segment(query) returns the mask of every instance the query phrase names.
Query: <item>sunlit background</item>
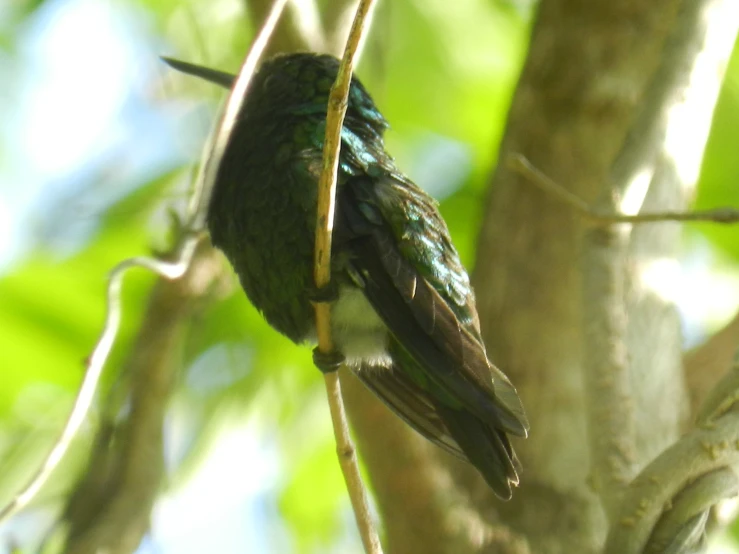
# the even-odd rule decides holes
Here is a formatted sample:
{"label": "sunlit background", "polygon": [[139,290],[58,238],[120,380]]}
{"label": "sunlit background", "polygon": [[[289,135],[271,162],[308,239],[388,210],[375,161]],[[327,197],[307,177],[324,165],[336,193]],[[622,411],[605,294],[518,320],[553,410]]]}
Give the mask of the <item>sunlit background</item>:
{"label": "sunlit background", "polygon": [[[0,3],[0,434],[0,503],[4,503],[39,463],[68,412],[87,357],[102,323],[105,278],[117,261],[165,246],[170,210],[183,208],[192,173],[222,93],[213,87],[173,73],[157,59],[166,54],[235,71],[252,36],[252,25],[241,1],[109,0],[13,0]],[[165,427],[169,478],[154,511],[153,526],[139,552],[359,552],[359,546],[337,465],[319,374],[309,365],[309,355],[268,329],[239,292],[208,308],[189,331],[184,372]],[[465,261],[472,261],[483,191],[503,129],[507,107],[524,54],[530,13],[527,2],[469,0],[450,13],[444,0],[396,0],[379,9],[359,73],[393,126],[388,145],[400,164],[417,182],[443,201],[442,209]],[[649,281],[680,306],[688,348],[731,319],[739,306],[739,230],[710,225],[686,226],[682,265],[655,266]],[[697,194],[697,206],[739,205],[739,157],[735,154],[739,119],[739,59],[734,58],[722,93]],[[31,507],[0,528],[0,552],[19,546],[30,553],[53,531],[52,524],[85,457],[94,428],[87,425],[65,461]],[[108,387],[137,327],[152,279],[141,272],[126,282],[124,331],[105,378]],[[715,547],[715,552],[737,552],[730,532]]]}

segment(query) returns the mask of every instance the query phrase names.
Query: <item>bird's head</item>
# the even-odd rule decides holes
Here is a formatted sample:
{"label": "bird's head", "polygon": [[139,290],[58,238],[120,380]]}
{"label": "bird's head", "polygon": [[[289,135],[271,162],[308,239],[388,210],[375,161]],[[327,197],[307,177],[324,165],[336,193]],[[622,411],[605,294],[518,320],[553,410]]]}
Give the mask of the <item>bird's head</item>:
{"label": "bird's head", "polygon": [[[339,60],[332,56],[309,53],[295,53],[276,56],[264,62],[255,74],[247,91],[242,113],[246,119],[266,117],[271,118],[283,116],[323,116],[326,112],[330,90],[338,72]],[[381,137],[388,125],[359,79],[352,77],[347,111],[348,125],[353,120],[362,122],[372,128]],[[162,59],[176,70],[197,76],[230,89],[237,78],[230,74],[168,58]]]}

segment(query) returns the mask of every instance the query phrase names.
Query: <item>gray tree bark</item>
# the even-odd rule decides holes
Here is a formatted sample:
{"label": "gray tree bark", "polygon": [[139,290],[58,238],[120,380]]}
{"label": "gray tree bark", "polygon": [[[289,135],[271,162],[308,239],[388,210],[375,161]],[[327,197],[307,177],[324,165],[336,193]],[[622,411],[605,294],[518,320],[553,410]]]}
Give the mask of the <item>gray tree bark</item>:
{"label": "gray tree bark", "polygon": [[[508,505],[494,500],[475,473],[430,449],[425,453],[408,431],[394,428],[389,417],[379,428],[394,430],[379,436],[361,422],[378,407],[362,408],[352,393],[348,408],[358,429],[360,451],[366,459],[387,534],[388,553],[434,552],[599,553],[628,481],[681,434],[689,412],[682,366],[680,329],[675,307],[652,287],[648,274],[659,264],[674,260],[680,236],[677,224],[591,229],[566,205],[544,193],[505,165],[508,154],[522,153],[552,178],[589,203],[608,211],[683,209],[701,157],[725,62],[737,33],[730,2],[663,0],[645,3],[542,0],[532,33],[529,52],[513,101],[497,167],[491,179],[474,276],[483,331],[491,359],[509,375],[520,392],[531,419],[531,437],[515,444],[525,467],[520,488]],[[436,476],[432,492],[420,487],[426,510],[401,512],[396,506],[409,504],[406,485],[425,473]],[[439,467],[448,467],[452,480],[438,477]],[[399,441],[412,445],[396,456]],[[693,92],[696,87],[705,89],[699,99]]]}

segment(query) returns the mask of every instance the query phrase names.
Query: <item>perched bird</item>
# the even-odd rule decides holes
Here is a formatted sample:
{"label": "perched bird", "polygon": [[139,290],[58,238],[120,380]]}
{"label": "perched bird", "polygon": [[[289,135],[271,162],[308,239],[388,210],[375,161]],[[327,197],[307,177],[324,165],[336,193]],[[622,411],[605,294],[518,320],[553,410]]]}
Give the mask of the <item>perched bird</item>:
{"label": "perched bird", "polygon": [[[331,329],[335,346],[359,378],[414,429],[446,450],[474,464],[499,498],[510,499],[520,468],[508,435],[527,436],[528,424],[519,396],[507,377],[487,360],[470,283],[435,201],[398,169],[385,149],[383,136],[388,124],[356,77],[352,82],[342,136],[333,240]],[[318,182],[321,169],[328,95],[340,62],[331,56],[302,53],[279,56],[265,62],[254,76],[218,170],[207,218],[213,244],[224,252],[237,273],[246,295],[275,329],[297,343],[315,340],[313,262]],[[171,67],[230,88],[236,76],[166,58]]]}

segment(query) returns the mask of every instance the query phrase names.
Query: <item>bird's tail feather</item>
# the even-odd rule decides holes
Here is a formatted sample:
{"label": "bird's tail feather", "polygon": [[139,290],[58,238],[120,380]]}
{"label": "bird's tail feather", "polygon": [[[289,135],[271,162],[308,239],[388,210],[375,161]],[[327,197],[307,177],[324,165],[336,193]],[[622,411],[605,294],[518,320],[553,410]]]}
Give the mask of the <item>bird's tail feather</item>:
{"label": "bird's tail feather", "polygon": [[506,434],[491,428],[470,412],[456,409],[437,403],[436,407],[437,412],[444,422],[450,434],[459,445],[472,464],[476,466],[496,495],[505,500],[511,499],[512,494],[512,486],[517,486],[519,481],[518,474],[520,470],[520,464]]}

